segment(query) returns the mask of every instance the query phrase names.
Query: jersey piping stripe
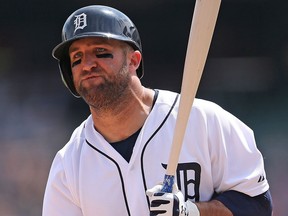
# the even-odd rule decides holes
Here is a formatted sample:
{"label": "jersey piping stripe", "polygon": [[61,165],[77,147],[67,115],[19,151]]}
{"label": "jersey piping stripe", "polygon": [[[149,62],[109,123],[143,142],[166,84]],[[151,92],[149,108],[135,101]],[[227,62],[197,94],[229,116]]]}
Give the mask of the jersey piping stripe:
{"label": "jersey piping stripe", "polygon": [[[141,154],[141,168],[143,183],[145,191],[147,190],[147,185],[146,185],[144,169],[143,164],[144,164],[143,159],[145,150],[148,145],[148,144],[161,128],[164,124],[170,115],[170,114],[174,108],[177,101],[179,97],[179,95],[178,93],[169,111],[162,122],[159,126],[147,141],[144,146]],[[150,204],[149,203],[149,199],[147,195],[146,197],[148,206],[148,208]]]}
{"label": "jersey piping stripe", "polygon": [[127,211],[128,212],[128,216],[131,216],[128,203],[125,191],[125,187],[123,178],[120,167],[119,166],[115,160],[104,153],[102,152],[86,140],[86,143],[93,149],[99,153],[106,157],[113,162],[116,166],[119,173],[120,178],[121,180],[121,184],[124,198]]}

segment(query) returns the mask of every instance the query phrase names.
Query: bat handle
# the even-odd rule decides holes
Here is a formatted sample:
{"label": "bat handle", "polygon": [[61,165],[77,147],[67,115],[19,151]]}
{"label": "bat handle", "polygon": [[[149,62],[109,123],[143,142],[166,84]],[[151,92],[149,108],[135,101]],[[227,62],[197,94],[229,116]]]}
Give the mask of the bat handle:
{"label": "bat handle", "polygon": [[161,192],[168,193],[172,193],[173,189],[174,181],[175,176],[173,175],[169,175],[165,174],[163,183],[163,187],[161,191]]}

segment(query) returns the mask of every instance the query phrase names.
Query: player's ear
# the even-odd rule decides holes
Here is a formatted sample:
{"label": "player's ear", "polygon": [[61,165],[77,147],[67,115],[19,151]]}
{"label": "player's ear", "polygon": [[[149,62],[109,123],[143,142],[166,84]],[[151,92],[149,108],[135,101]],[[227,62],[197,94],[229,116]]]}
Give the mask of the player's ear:
{"label": "player's ear", "polygon": [[141,62],[142,56],[141,52],[137,50],[135,50],[131,52],[130,61],[129,67],[133,70],[135,70],[135,72],[138,68]]}

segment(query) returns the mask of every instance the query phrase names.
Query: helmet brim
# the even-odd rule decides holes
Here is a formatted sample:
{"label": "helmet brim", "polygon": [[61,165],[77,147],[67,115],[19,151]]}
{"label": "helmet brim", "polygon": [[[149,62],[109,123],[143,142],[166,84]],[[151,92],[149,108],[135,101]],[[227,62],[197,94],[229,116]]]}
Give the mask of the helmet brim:
{"label": "helmet brim", "polygon": [[74,37],[68,40],[64,41],[56,46],[52,51],[52,55],[55,59],[60,60],[65,56],[69,55],[68,54],[68,51],[72,43],[77,40],[89,37],[98,37],[102,38],[113,39],[126,42],[131,46],[132,46],[134,50],[139,50],[142,54],[142,52],[141,48],[136,45],[135,42],[131,40],[127,40],[127,37],[108,33],[107,33],[88,32],[81,34]]}
{"label": "helmet brim", "polygon": [[[121,36],[113,34],[107,33],[87,32],[89,33],[86,33],[80,34],[68,40],[64,41],[53,48],[52,52],[52,56],[57,60],[60,62],[64,59],[70,58],[69,57],[69,49],[72,43],[77,40],[89,37],[98,37],[102,38],[113,39],[125,42],[129,44],[134,50],[138,50],[142,53],[141,47],[138,47],[136,43],[132,40],[128,40],[126,36]],[[142,60],[137,71],[137,75],[140,79],[144,76],[143,59]]]}

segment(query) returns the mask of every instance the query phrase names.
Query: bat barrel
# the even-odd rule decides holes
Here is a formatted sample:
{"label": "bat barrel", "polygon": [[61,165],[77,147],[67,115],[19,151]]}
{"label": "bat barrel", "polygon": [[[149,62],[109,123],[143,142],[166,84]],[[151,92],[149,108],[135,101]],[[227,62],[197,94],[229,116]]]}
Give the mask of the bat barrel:
{"label": "bat barrel", "polygon": [[171,182],[174,182],[174,178],[170,177],[175,175],[178,163],[180,152],[184,138],[186,127],[191,110],[192,105],[196,94],[203,71],[211,42],[220,6],[221,0],[196,0],[189,38],[187,49],[182,81],[181,94],[178,113],[176,123],[172,145],[165,177],[164,178],[164,187],[172,190]]}

